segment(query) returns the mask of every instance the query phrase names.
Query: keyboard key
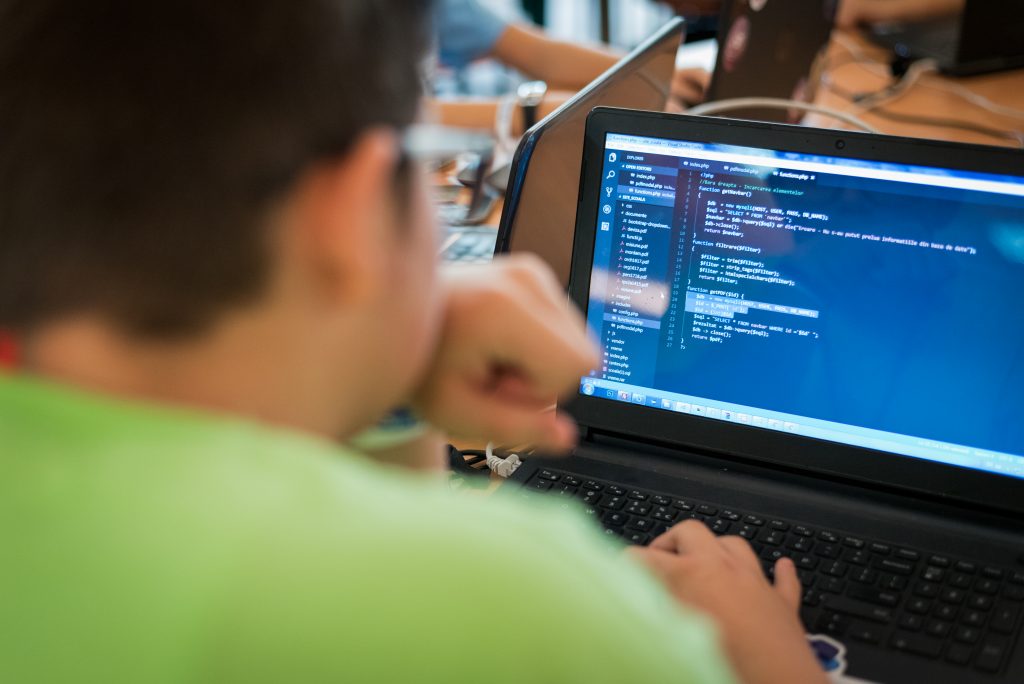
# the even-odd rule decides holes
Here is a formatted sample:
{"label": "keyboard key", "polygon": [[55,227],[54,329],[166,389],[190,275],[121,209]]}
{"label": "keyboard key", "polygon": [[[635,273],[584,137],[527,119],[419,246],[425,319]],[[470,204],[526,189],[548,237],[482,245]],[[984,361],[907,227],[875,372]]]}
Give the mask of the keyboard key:
{"label": "keyboard key", "polygon": [[907,652],[930,658],[938,658],[941,653],[942,647],[942,641],[925,636],[906,632],[898,631],[891,637],[890,644],[897,650]]}
{"label": "keyboard key", "polygon": [[757,516],[751,515],[746,515],[743,520],[745,524],[761,527],[765,524],[765,520]]}
{"label": "keyboard key", "polygon": [[920,631],[923,627],[923,618],[917,615],[903,614],[899,620],[899,626],[910,631]]}
{"label": "keyboard key", "polygon": [[973,582],[971,577],[969,574],[961,572],[955,572],[950,577],[949,584],[956,588],[965,589],[969,589]]}
{"label": "keyboard key", "polygon": [[978,669],[990,672],[998,672],[1001,668],[1002,661],[1006,651],[1004,642],[997,640],[991,640],[986,642],[982,645],[976,660],[975,664]]}
{"label": "keyboard key", "polygon": [[814,544],[810,539],[803,537],[792,537],[790,542],[787,545],[788,548],[801,553],[807,553],[811,551],[814,545]]}
{"label": "keyboard key", "polygon": [[620,496],[615,496],[607,494],[601,498],[599,505],[602,508],[613,510],[621,510],[626,504],[626,499]]}
{"label": "keyboard key", "polygon": [[628,532],[624,538],[629,544],[644,546],[649,543],[650,539],[648,535],[641,532]]}
{"label": "keyboard key", "polygon": [[628,525],[629,529],[645,532],[649,532],[654,528],[654,523],[649,519],[637,517],[631,520]]}
{"label": "keyboard key", "polygon": [[844,590],[846,586],[846,582],[838,577],[830,577],[821,585],[820,590],[826,593],[835,594],[841,594]]}
{"label": "keyboard key", "polygon": [[785,532],[790,529],[790,525],[784,521],[778,520],[771,520],[768,525],[773,529]]}
{"label": "keyboard key", "polygon": [[828,531],[820,531],[817,538],[830,544],[838,544],[840,540],[838,536],[832,532]]}
{"label": "keyboard key", "polygon": [[667,523],[672,523],[675,521],[678,514],[676,510],[672,508],[661,506],[654,508],[652,516],[655,520],[661,521]]}
{"label": "keyboard key", "polygon": [[827,543],[817,543],[814,548],[814,554],[827,559],[834,559],[838,558],[841,549],[835,545]]}
{"label": "keyboard key", "polygon": [[843,636],[849,627],[850,622],[847,618],[840,614],[831,612],[826,612],[821,616],[816,624],[816,630],[823,633],[834,636]]}
{"label": "keyboard key", "polygon": [[929,566],[925,570],[922,576],[925,581],[930,582],[935,582],[940,583],[944,581],[946,572],[940,568]]}
{"label": "keyboard key", "polygon": [[748,525],[744,525],[740,527],[738,534],[741,537],[748,540],[753,540],[756,536],[758,532],[758,528]]}
{"label": "keyboard key", "polygon": [[828,611],[847,615],[883,624],[887,624],[893,621],[893,612],[888,608],[874,605],[844,597],[828,595],[825,600],[824,605]]}
{"label": "keyboard key", "polygon": [[834,577],[844,577],[847,572],[849,567],[847,564],[840,561],[831,561],[833,562],[828,562],[823,565],[821,571],[825,574]]}
{"label": "keyboard key", "polygon": [[569,475],[565,475],[562,479],[563,483],[573,487],[578,487],[581,483],[579,479],[573,476]]}
{"label": "keyboard key", "polygon": [[936,555],[932,555],[929,559],[929,564],[940,568],[947,569],[951,566],[951,561],[948,557],[944,556]]}
{"label": "keyboard key", "polygon": [[875,560],[874,567],[892,573],[904,575],[908,575],[913,572],[914,566],[908,562],[887,558]]}
{"label": "keyboard key", "polygon": [[955,621],[959,608],[956,606],[948,604],[937,604],[932,614],[937,618],[946,621]]}
{"label": "keyboard key", "polygon": [[621,527],[625,525],[629,519],[629,515],[621,512],[610,510],[601,518],[603,524],[609,527]]}
{"label": "keyboard key", "polygon": [[861,539],[853,537],[844,537],[843,544],[848,547],[859,550],[864,549],[866,543]]}
{"label": "keyboard key", "polygon": [[843,554],[843,560],[849,563],[853,563],[855,565],[867,565],[871,560],[871,555],[869,552],[861,550],[856,552],[852,549],[847,549]]}
{"label": "keyboard key", "polygon": [[583,487],[590,490],[595,491],[599,491],[603,490],[603,485],[592,480],[588,480],[583,483]]}
{"label": "keyboard key", "polygon": [[906,588],[908,581],[905,576],[895,575],[884,573],[881,578],[881,584],[882,588],[897,591],[901,591]]}
{"label": "keyboard key", "polygon": [[625,510],[632,515],[647,516],[651,510],[651,506],[646,503],[638,501],[630,501]]}
{"label": "keyboard key", "polygon": [[853,598],[871,603],[888,607],[894,607],[899,604],[900,598],[899,594],[892,592],[879,590],[861,585],[851,585],[847,595]]}
{"label": "keyboard key", "polygon": [[959,604],[963,602],[966,595],[963,590],[954,588],[948,588],[943,591],[940,598],[943,602],[954,604]]}
{"label": "keyboard key", "polygon": [[958,561],[955,566],[958,571],[963,573],[972,574],[976,573],[977,569],[976,564],[964,561]]}
{"label": "keyboard key", "polygon": [[778,546],[784,543],[786,536],[784,532],[773,530],[765,529],[764,528],[757,539],[766,545],[773,546]]}
{"label": "keyboard key", "polygon": [[543,470],[538,473],[538,478],[552,482],[560,480],[560,476],[547,470]]}
{"label": "keyboard key", "polygon": [[926,582],[918,582],[914,588],[915,595],[930,598],[934,598],[938,596],[940,588],[937,584]]}
{"label": "keyboard key", "polygon": [[979,579],[975,585],[975,591],[986,594],[995,595],[999,590],[1000,585],[998,581],[990,579]]}
{"label": "keyboard key", "polygon": [[1008,606],[1002,606],[993,611],[990,627],[992,631],[1007,634],[1013,633],[1019,611],[1018,607]]}
{"label": "keyboard key", "polygon": [[664,506],[668,506],[672,504],[672,500],[666,496],[656,495],[651,498],[651,502],[656,505]]}
{"label": "keyboard key", "polygon": [[819,561],[816,557],[808,555],[802,555],[794,559],[797,567],[808,570],[813,570],[819,565]]}
{"label": "keyboard key", "polygon": [[1024,586],[1014,585],[1006,585],[1004,588],[1003,595],[1006,599],[1017,602],[1024,601]]}
{"label": "keyboard key", "polygon": [[786,556],[783,551],[777,548],[764,548],[759,554],[762,559],[771,563],[773,563]]}
{"label": "keyboard key", "polygon": [[547,491],[551,489],[552,483],[547,480],[538,479],[533,481],[530,485],[532,489],[540,491]]}
{"label": "keyboard key", "polygon": [[873,585],[876,580],[878,575],[877,572],[868,568],[856,568],[850,576],[851,581],[869,585]]}
{"label": "keyboard key", "polygon": [[993,605],[993,597],[986,595],[975,594],[970,596],[967,603],[970,608],[978,610],[986,611],[991,609]]}
{"label": "keyboard key", "polygon": [[957,665],[967,665],[970,661],[972,655],[973,649],[969,646],[962,644],[953,644],[947,649],[945,657],[947,661]]}
{"label": "keyboard key", "polygon": [[627,495],[629,499],[639,501],[645,501],[650,497],[646,494],[637,490],[633,490]]}
{"label": "keyboard key", "polygon": [[1020,585],[1024,585],[1024,571],[1014,571],[1009,578],[1010,582]]}
{"label": "keyboard key", "polygon": [[920,558],[920,554],[916,551],[908,549],[900,549],[896,551],[896,556],[904,560],[912,561],[916,561]]}
{"label": "keyboard key", "polygon": [[729,533],[732,525],[728,520],[718,519],[709,525],[712,532],[718,535],[724,535]]}
{"label": "keyboard key", "polygon": [[612,485],[609,485],[606,489],[607,492],[615,496],[622,496],[626,493],[624,489],[620,487]]}
{"label": "keyboard key", "polygon": [[738,513],[734,511],[728,510],[723,510],[720,514],[720,518],[728,520],[734,522],[741,520],[742,516]]}
{"label": "keyboard key", "polygon": [[710,516],[717,515],[718,509],[712,506],[705,504],[701,504],[703,505],[698,506],[696,510],[699,514]]}
{"label": "keyboard key", "polygon": [[821,601],[821,593],[812,589],[806,589],[802,598],[802,603],[807,606],[812,607],[819,605]]}
{"label": "keyboard key", "polygon": [[813,537],[813,532],[810,528],[803,526],[796,526],[792,529],[794,534],[802,537]]}
{"label": "keyboard key", "polygon": [[579,495],[582,501],[585,505],[596,504],[601,496],[600,492],[593,490],[581,489]]}
{"label": "keyboard key", "polygon": [[981,574],[985,577],[996,580],[1000,580],[1004,578],[1004,573],[1001,569],[989,566],[987,566],[982,569]]}
{"label": "keyboard key", "polygon": [[813,586],[817,579],[816,575],[810,571],[799,569],[798,568],[797,573],[803,587],[807,588]]}
{"label": "keyboard key", "polygon": [[847,634],[850,638],[872,644],[876,644],[880,643],[883,637],[883,631],[877,627],[860,623],[856,623],[848,629]]}
{"label": "keyboard key", "polygon": [[891,550],[889,546],[884,544],[878,543],[871,543],[869,547],[872,552],[882,555],[888,555]]}
{"label": "keyboard key", "polygon": [[987,614],[983,612],[974,610],[968,610],[961,614],[960,622],[968,626],[981,627],[986,623]]}
{"label": "keyboard key", "polygon": [[930,600],[921,598],[912,598],[907,602],[906,609],[907,611],[915,614],[926,614],[930,611],[932,603]]}
{"label": "keyboard key", "polygon": [[684,500],[676,500],[672,502],[672,506],[680,510],[687,511],[693,511],[695,506],[691,503]]}
{"label": "keyboard key", "polygon": [[930,620],[925,627],[925,634],[939,638],[946,638],[951,632],[953,624],[938,620]]}
{"label": "keyboard key", "polygon": [[981,636],[981,630],[977,628],[960,626],[957,629],[954,634],[954,639],[961,642],[969,644],[977,643]]}

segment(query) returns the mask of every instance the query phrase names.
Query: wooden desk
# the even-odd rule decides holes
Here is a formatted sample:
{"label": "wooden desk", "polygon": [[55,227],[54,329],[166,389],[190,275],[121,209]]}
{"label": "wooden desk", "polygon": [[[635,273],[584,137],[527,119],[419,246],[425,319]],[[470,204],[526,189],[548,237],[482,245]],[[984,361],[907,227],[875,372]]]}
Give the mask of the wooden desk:
{"label": "wooden desk", "polygon": [[[1024,131],[1024,69],[964,79],[953,79],[937,74],[926,74],[901,97],[883,106],[884,111],[900,115],[953,119],[1001,131]],[[829,49],[829,58],[817,103],[849,113],[857,113],[858,106],[836,93],[869,93],[879,91],[892,83],[889,67],[889,53],[856,33],[840,32]],[[886,134],[979,144],[1013,146],[1015,142],[965,130],[894,121],[870,111],[859,115],[863,120]],[[962,87],[999,105],[1020,111],[1023,115],[1015,117],[992,113],[945,88]],[[838,127],[840,123],[815,119],[813,124]]]}

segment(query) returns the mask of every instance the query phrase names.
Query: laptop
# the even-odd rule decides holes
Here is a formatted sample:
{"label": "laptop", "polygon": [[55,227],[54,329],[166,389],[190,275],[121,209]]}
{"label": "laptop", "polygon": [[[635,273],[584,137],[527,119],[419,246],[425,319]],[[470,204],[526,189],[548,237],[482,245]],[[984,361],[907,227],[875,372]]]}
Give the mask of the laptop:
{"label": "laptop", "polygon": [[576,187],[579,176],[580,147],[587,115],[595,107],[600,105],[663,110],[667,101],[677,53],[685,34],[685,21],[678,18],[671,21],[614,66],[537,124],[524,135],[504,176],[496,182],[505,192],[505,200],[498,231],[491,228],[459,229],[450,232],[442,246],[442,255],[449,261],[488,261],[496,251],[522,250],[538,254],[558,272],[563,284],[567,285],[572,242],[572,227],[575,221],[575,204],[565,201],[565,187]]}
{"label": "laptop", "polygon": [[[706,100],[710,102],[736,98],[761,97],[811,102],[815,99],[838,3],[834,0],[726,0],[723,4],[719,28],[719,52]],[[769,109],[751,109],[728,113],[731,117],[780,122],[799,123],[804,116],[804,112]]]}
{"label": "laptop", "polygon": [[587,120],[569,293],[603,347],[601,367],[582,379],[576,396],[563,407],[580,423],[582,442],[568,458],[528,458],[505,487],[526,498],[557,496],[565,507],[580,507],[609,535],[642,545],[687,517],[702,520],[715,532],[748,538],[769,572],[778,557],[793,557],[805,588],[801,616],[809,632],[830,636],[845,646],[850,675],[873,682],[1023,682],[1024,654],[1020,636],[1024,603],[1024,239],[1024,156],[1019,151],[721,119],[599,109]]}
{"label": "laptop", "polygon": [[1009,69],[1024,67],[1024,5],[1018,2],[994,2],[990,0],[966,0],[963,12],[954,16],[915,24],[890,24],[873,27],[872,36],[878,42],[893,49],[899,57],[912,60],[929,58],[936,60],[942,72],[956,76],[969,76]]}

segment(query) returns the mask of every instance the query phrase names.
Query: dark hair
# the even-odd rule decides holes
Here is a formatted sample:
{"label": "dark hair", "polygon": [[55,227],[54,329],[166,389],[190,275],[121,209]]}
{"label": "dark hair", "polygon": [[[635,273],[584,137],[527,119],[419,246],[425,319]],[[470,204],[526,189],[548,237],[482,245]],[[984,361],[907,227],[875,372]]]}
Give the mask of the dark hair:
{"label": "dark hair", "polygon": [[60,317],[81,313],[101,314],[133,334],[160,337],[196,334],[230,309],[258,300],[266,288],[272,262],[270,215],[299,175],[317,161],[343,154],[365,129],[378,124],[402,129],[414,120],[420,97],[420,64],[429,44],[432,4],[427,0],[0,0],[0,327],[23,332]]}

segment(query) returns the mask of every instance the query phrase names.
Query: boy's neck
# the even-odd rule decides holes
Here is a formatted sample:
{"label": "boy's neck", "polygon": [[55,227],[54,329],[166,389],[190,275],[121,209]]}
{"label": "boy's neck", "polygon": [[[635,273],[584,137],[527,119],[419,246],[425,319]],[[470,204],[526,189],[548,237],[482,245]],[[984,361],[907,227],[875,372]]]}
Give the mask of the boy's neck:
{"label": "boy's neck", "polygon": [[363,426],[338,424],[347,416],[359,415],[355,406],[345,407],[346,395],[330,388],[352,387],[343,376],[335,378],[338,384],[328,381],[326,369],[308,361],[311,350],[295,348],[296,335],[258,318],[239,320],[195,341],[154,342],[132,339],[95,320],[85,318],[54,324],[26,338],[23,356],[26,372],[91,391],[128,398],[197,408],[334,437],[348,435]]}

